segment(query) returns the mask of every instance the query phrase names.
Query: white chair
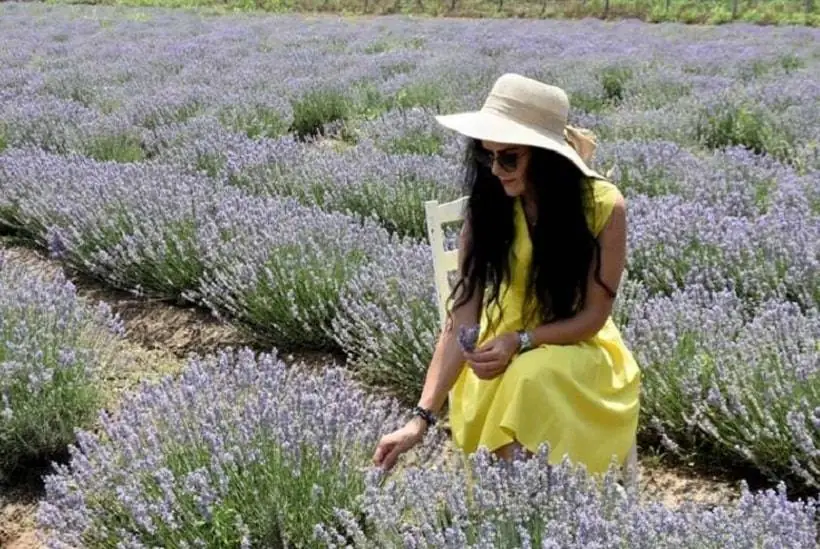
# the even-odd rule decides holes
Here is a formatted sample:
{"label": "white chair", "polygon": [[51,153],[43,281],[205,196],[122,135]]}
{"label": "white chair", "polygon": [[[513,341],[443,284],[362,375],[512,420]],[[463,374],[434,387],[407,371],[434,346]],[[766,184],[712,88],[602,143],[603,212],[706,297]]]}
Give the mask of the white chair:
{"label": "white chair", "polygon": [[[437,303],[439,312],[440,326],[444,327],[446,320],[446,302],[450,292],[449,273],[458,270],[458,249],[445,250],[443,225],[463,221],[468,197],[465,196],[446,203],[440,203],[436,200],[424,201],[427,232],[432,251],[433,265]],[[637,447],[636,441],[631,448],[622,467],[622,473],[628,486],[637,487],[638,480]],[[620,285],[622,288],[626,277],[626,271]]]}
{"label": "white chair", "polygon": [[436,293],[441,326],[443,327],[446,320],[446,301],[451,289],[448,278],[449,273],[458,270],[458,250],[445,250],[443,224],[463,221],[468,197],[464,197],[442,204],[435,200],[424,202],[428,237],[432,250]]}

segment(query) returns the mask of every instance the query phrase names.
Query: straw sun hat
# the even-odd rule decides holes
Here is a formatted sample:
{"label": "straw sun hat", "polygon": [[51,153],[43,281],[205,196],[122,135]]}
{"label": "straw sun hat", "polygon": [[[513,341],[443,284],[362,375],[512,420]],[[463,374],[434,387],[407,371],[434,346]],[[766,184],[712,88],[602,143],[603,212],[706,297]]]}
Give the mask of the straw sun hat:
{"label": "straw sun hat", "polygon": [[558,153],[569,159],[588,177],[606,179],[588,166],[597,145],[594,135],[590,131],[568,125],[569,100],[563,89],[512,73],[507,73],[497,79],[480,110],[435,116],[436,121],[443,126],[469,137],[501,143],[539,147]]}

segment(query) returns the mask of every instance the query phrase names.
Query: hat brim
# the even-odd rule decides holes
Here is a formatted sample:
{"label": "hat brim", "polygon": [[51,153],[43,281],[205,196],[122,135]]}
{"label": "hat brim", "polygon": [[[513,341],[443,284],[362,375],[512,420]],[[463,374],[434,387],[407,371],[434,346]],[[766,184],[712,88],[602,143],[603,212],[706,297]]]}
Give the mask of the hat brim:
{"label": "hat brim", "polygon": [[602,179],[607,179],[588,166],[573,148],[566,141],[563,135],[558,135],[543,129],[520,123],[492,113],[476,111],[434,116],[436,121],[444,127],[471,138],[515,145],[523,145],[543,148],[562,155],[575,164],[584,175],[591,178]]}

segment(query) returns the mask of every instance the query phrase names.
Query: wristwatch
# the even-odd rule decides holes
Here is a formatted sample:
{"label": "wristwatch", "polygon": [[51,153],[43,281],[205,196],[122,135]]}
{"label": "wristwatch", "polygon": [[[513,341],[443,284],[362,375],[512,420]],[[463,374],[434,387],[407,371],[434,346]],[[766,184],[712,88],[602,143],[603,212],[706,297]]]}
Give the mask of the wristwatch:
{"label": "wristwatch", "polygon": [[519,352],[524,352],[530,350],[532,347],[532,339],[529,331],[522,330],[517,332],[519,342],[519,346],[518,348]]}

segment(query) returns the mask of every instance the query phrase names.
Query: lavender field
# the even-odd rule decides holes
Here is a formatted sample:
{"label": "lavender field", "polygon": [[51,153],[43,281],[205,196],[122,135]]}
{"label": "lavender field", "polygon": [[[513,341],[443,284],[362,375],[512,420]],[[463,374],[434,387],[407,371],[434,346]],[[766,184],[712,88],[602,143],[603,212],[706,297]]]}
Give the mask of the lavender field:
{"label": "lavender field", "polygon": [[[193,360],[181,376],[130,394],[117,417],[101,416],[101,434],[82,433],[70,464],[49,479],[39,522],[54,546],[275,547],[284,538],[300,546],[415,547],[592,547],[614,538],[627,547],[811,547],[814,542],[814,508],[787,502],[784,493],[746,494],[735,508],[670,510],[636,503],[608,480],[601,491],[571,469],[526,465],[503,478],[479,456],[469,471],[409,470],[403,480],[387,486],[361,469],[380,431],[401,418],[401,405],[415,402],[433,348],[438,322],[422,201],[459,197],[462,142],[434,126],[433,113],[479,106],[495,77],[510,70],[561,85],[572,98],[571,123],[595,130],[601,141],[594,166],[612,176],[629,200],[628,278],[616,308],[616,317],[645,374],[641,442],[698,462],[747,467],[804,493],[820,487],[820,29],[787,27],[649,25],[638,22],[368,19],[241,15],[213,17],[175,11],[4,3],[0,13],[0,229],[41,247],[72,269],[142,296],[203,306],[270,348],[343,351],[346,372],[290,373],[275,358],[230,352]],[[467,475],[488,492],[477,500],[448,486]],[[394,394],[386,401],[361,391],[357,381]],[[446,508],[425,508],[431,497],[436,485]],[[308,508],[315,514],[298,521],[294,509]],[[534,495],[525,486],[553,486]],[[16,372],[3,361],[0,377]],[[282,504],[276,514],[258,512]]]}

